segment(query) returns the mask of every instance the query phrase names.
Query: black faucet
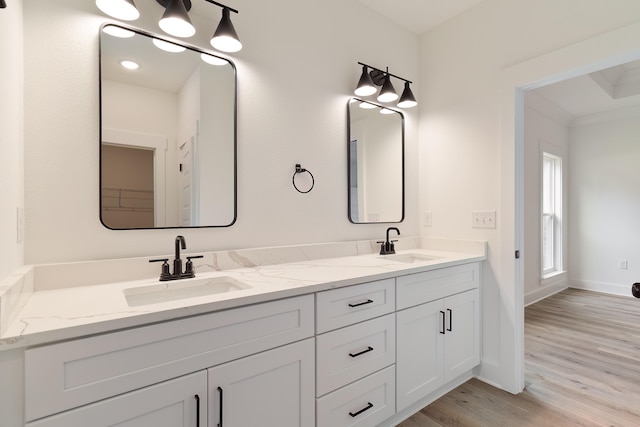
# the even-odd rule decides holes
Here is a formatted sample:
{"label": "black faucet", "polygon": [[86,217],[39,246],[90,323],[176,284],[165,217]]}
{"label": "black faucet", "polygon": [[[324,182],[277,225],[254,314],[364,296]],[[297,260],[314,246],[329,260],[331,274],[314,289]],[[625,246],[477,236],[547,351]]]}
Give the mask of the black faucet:
{"label": "black faucet", "polygon": [[151,262],[163,262],[162,269],[160,277],[160,281],[176,280],[186,278],[191,278],[195,277],[195,272],[193,266],[192,259],[203,258],[203,255],[193,256],[187,256],[184,273],[182,269],[182,261],[180,253],[181,249],[186,249],[186,241],[184,237],[179,234],[175,239],[175,257],[173,261],[173,273],[170,272],[170,268],[168,262],[168,258],[148,260]]}
{"label": "black faucet", "polygon": [[395,247],[394,243],[398,240],[389,240],[389,232],[393,230],[399,235],[401,234],[397,227],[389,227],[386,231],[386,241],[379,241],[376,243],[381,243],[380,255],[384,255],[395,254]]}

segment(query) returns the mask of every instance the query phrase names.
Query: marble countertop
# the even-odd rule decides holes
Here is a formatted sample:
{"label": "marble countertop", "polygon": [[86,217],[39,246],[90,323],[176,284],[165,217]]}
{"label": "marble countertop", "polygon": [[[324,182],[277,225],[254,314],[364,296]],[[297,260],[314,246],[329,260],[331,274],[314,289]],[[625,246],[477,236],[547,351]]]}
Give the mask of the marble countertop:
{"label": "marble countertop", "polygon": [[[346,286],[487,259],[484,254],[452,252],[422,249],[413,249],[397,253],[414,253],[437,258],[409,263],[396,261],[374,254],[340,257],[201,273],[196,272],[196,280],[222,278],[238,282],[248,288],[228,292],[135,306],[129,306],[123,290],[148,286],[161,283],[154,279],[149,279],[37,291],[32,293],[28,300],[0,337],[0,351],[70,339],[189,316],[321,291]],[[194,279],[186,279],[178,281],[166,282],[176,286]]]}

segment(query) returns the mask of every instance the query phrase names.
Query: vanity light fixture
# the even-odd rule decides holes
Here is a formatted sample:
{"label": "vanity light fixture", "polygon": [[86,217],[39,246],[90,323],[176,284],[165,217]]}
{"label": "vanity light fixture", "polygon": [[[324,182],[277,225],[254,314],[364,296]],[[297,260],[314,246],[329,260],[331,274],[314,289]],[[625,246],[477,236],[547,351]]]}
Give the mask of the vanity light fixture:
{"label": "vanity light fixture", "polygon": [[106,14],[117,19],[128,21],[132,21],[138,19],[140,15],[139,11],[137,9],[133,0],[96,0],[96,4],[99,9]]}
{"label": "vanity light fixture", "polygon": [[6,8],[6,4],[5,0],[0,0],[0,8]]}
{"label": "vanity light fixture", "polygon": [[398,99],[398,95],[395,90],[391,82],[390,77],[387,70],[387,74],[385,75],[383,84],[377,99],[380,102],[390,102],[394,101]]}
{"label": "vanity light fixture", "polygon": [[205,0],[223,7],[222,12],[222,17],[219,24],[212,37],[210,44],[217,49],[224,52],[236,52],[242,49],[242,44],[239,39],[230,18],[230,10],[238,14],[238,11],[214,2],[210,0]]}
{"label": "vanity light fixture", "polygon": [[[188,12],[192,6],[192,0],[155,0],[166,9],[159,22],[160,29],[173,36],[185,38],[193,36],[197,32],[189,17]],[[222,8],[222,17],[210,41],[214,48],[224,52],[236,52],[241,50],[242,46],[230,17],[230,12],[239,13],[237,10],[212,0],[203,0]],[[128,21],[138,19],[140,14],[135,5],[133,0],[96,0],[97,7],[106,14],[117,19]],[[0,5],[6,1],[0,0]]]}
{"label": "vanity light fixture", "polygon": [[397,106],[401,108],[410,108],[416,106],[417,102],[410,88],[410,83],[407,81],[405,81],[404,89]]}
{"label": "vanity light fixture", "polygon": [[377,90],[377,89],[369,73],[367,65],[363,65],[362,73],[357,86],[354,93],[359,96],[368,96],[374,94]]}
{"label": "vanity light fixture", "polygon": [[[373,95],[377,90],[375,86],[382,86],[377,99],[380,102],[389,103],[397,100],[398,96],[391,81],[391,77],[404,81],[404,89],[397,106],[400,108],[409,108],[418,104],[410,88],[412,82],[399,76],[389,73],[388,67],[385,71],[360,62],[357,63],[363,66],[363,72],[361,76],[357,87],[355,91],[356,95],[363,96]],[[371,71],[367,71],[370,67]]]}
{"label": "vanity light fixture", "polygon": [[162,30],[171,35],[178,37],[190,37],[194,35],[196,31],[187,13],[187,1],[190,9],[191,4],[189,0],[168,0],[168,3],[162,0],[158,0],[159,3],[166,6],[165,12],[159,22],[159,25]]}

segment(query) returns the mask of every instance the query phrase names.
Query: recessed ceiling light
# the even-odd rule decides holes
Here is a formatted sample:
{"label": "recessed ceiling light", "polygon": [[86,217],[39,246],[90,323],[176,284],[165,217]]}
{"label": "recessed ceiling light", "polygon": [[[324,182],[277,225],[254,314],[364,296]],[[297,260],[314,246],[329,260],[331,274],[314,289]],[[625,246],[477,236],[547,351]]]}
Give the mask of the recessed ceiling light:
{"label": "recessed ceiling light", "polygon": [[136,62],[128,60],[124,60],[120,62],[121,66],[122,66],[127,69],[131,70],[135,70],[139,68],[139,64],[136,63]]}

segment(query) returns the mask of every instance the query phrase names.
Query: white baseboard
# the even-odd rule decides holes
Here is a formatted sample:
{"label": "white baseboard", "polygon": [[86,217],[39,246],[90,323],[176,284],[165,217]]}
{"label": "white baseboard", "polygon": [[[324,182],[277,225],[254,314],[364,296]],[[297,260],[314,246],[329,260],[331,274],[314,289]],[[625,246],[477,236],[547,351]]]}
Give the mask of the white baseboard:
{"label": "white baseboard", "polygon": [[567,283],[563,281],[559,282],[556,282],[540,288],[536,290],[525,295],[525,306],[535,303],[563,290],[568,288]]}
{"label": "white baseboard", "polygon": [[588,290],[617,295],[626,296],[632,296],[631,291],[631,284],[627,285],[608,283],[590,281],[580,280],[570,280],[570,287],[572,288]]}

